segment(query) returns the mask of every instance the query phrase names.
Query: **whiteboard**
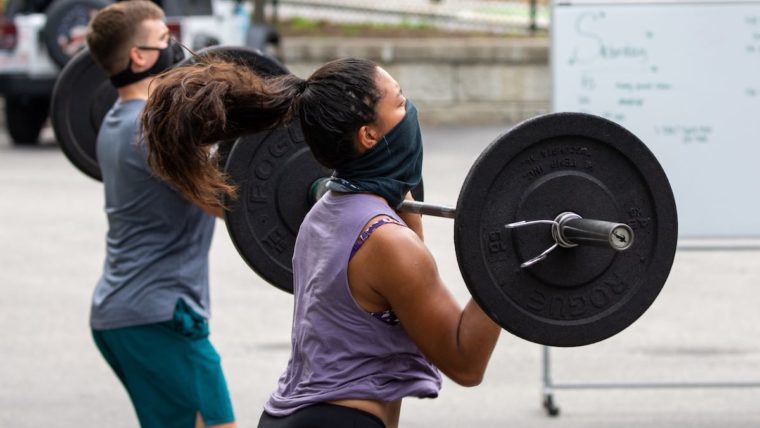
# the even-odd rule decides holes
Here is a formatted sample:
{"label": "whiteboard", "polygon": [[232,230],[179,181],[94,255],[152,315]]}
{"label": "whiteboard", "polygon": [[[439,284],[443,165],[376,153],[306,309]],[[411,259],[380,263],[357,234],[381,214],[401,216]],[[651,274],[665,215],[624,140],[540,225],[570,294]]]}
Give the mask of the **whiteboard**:
{"label": "whiteboard", "polygon": [[555,1],[552,6],[551,59],[554,111],[575,111],[596,114],[615,121],[637,135],[657,157],[669,178],[676,200],[679,217],[679,237],[730,238],[760,236],[760,69],[760,1],[691,2],[631,2]]}

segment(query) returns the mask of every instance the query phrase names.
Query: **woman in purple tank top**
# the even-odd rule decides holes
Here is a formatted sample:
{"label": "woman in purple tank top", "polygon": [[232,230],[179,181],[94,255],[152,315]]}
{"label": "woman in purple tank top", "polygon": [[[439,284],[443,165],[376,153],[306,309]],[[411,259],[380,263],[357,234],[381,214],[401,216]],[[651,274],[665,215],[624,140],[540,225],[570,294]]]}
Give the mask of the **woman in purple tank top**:
{"label": "woman in purple tank top", "polygon": [[234,188],[225,181],[215,162],[206,161],[211,144],[299,119],[306,141],[319,163],[336,171],[328,184],[330,191],[311,209],[299,231],[294,256],[294,319],[291,359],[261,417],[259,427],[397,427],[403,397],[436,397],[441,384],[438,370],[460,385],[476,386],[481,380],[501,330],[471,299],[462,309],[441,279],[432,255],[425,246],[420,215],[396,213],[396,209],[421,178],[422,147],[416,109],[404,96],[397,82],[382,68],[369,60],[343,59],[327,63],[305,80],[293,75],[262,78],[243,67],[218,61],[174,69],[158,78],[142,117],[153,169],[193,201],[218,203],[223,195],[234,195]]}

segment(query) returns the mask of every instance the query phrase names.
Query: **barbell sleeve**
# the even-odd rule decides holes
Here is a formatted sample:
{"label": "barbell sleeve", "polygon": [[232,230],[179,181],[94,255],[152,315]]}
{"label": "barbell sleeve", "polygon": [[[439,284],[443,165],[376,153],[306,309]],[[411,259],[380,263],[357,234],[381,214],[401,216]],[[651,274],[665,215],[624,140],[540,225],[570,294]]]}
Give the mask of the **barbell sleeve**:
{"label": "barbell sleeve", "polygon": [[583,218],[574,213],[566,212],[561,214],[556,218],[557,226],[553,228],[553,235],[558,244],[566,248],[578,245],[602,247],[622,251],[628,249],[633,244],[634,234],[631,228],[627,224]]}

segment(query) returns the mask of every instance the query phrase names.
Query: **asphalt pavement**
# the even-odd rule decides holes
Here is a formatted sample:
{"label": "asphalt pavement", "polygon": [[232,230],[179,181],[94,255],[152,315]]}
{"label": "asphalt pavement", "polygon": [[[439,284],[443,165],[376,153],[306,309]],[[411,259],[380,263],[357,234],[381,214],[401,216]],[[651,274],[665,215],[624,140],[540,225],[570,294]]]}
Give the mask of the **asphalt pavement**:
{"label": "asphalt pavement", "polygon": [[[15,148],[0,129],[0,326],[0,427],[137,427],[137,422],[127,395],[94,346],[88,325],[89,301],[103,262],[106,226],[101,185],[76,170],[56,147],[48,128],[42,145]],[[757,252],[678,252],[668,283],[650,309],[634,325],[606,341],[581,348],[551,350],[552,380],[609,383],[642,382],[760,382],[760,265]],[[447,379],[438,399],[405,399],[402,409],[401,426],[412,428],[441,427],[760,427],[760,388],[589,389],[556,391],[554,397],[562,412],[558,418],[549,418],[542,408],[542,348],[504,332],[496,349],[484,381],[478,388],[462,388]],[[218,221],[211,252],[212,338],[222,358],[240,427],[255,427],[264,402],[274,387],[288,360],[292,297],[263,282],[246,266],[233,247],[222,222]],[[424,129],[426,200],[453,205],[469,167],[486,145],[508,127]],[[428,245],[436,258],[444,280],[463,304],[468,293],[459,273],[453,243],[453,221],[426,217],[424,222]]]}

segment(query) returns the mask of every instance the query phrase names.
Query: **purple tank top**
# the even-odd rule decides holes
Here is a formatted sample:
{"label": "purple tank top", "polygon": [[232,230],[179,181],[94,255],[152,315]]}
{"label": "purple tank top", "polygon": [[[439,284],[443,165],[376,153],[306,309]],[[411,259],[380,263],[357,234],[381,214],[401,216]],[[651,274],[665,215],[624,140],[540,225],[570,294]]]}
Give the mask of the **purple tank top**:
{"label": "purple tank top", "polygon": [[352,248],[363,228],[370,219],[379,215],[385,215],[403,222],[390,207],[378,198],[363,194],[337,194],[329,191],[310,211],[301,225],[296,242],[293,259],[294,287],[294,307],[291,356],[286,370],[280,378],[278,387],[265,405],[265,411],[274,416],[284,416],[311,404],[342,399],[366,399],[384,401],[394,401],[408,396],[432,398],[436,397],[441,387],[441,376],[438,370],[425,358],[400,325],[393,325],[380,321],[359,306],[350,292],[347,275],[348,263]]}

